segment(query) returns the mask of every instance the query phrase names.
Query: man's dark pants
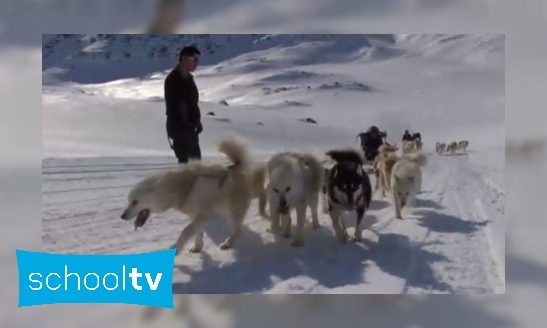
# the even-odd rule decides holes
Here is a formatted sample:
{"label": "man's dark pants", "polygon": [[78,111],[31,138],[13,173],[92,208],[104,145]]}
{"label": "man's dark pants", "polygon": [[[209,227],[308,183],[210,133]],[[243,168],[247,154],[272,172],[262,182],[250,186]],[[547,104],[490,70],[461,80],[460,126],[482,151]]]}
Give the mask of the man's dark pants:
{"label": "man's dark pants", "polygon": [[173,149],[180,165],[182,163],[188,163],[189,159],[200,160],[201,158],[201,150],[199,144],[199,137],[195,129],[181,129],[177,131],[170,133],[170,137],[173,141]]}

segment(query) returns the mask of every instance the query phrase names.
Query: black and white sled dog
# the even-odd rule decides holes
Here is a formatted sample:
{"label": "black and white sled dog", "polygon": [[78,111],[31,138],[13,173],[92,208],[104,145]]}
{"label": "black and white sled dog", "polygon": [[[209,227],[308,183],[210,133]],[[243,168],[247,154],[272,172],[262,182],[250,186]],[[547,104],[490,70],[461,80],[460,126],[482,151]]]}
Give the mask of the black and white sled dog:
{"label": "black and white sled dog", "polygon": [[355,211],[357,215],[355,234],[352,241],[362,241],[362,222],[366,212],[369,208],[372,200],[372,188],[370,180],[363,168],[364,160],[359,152],[353,149],[335,149],[326,153],[335,163],[332,168],[326,170],[326,174],[325,186],[322,193],[323,199],[323,211],[326,211],[330,215],[337,238],[342,243],[347,243],[348,236],[343,217],[343,212]]}

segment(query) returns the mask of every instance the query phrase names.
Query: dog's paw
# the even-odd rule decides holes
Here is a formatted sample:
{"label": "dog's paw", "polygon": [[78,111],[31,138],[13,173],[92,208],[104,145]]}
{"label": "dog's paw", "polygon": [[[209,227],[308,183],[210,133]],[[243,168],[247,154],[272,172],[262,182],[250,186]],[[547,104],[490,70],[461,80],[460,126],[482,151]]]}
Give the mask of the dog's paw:
{"label": "dog's paw", "polygon": [[400,220],[404,220],[402,216],[400,215],[398,215],[397,217],[396,215],[396,219]]}
{"label": "dog's paw", "polygon": [[312,228],[315,230],[319,229],[320,227],[320,223],[318,222],[313,222],[312,224]]}
{"label": "dog's paw", "polygon": [[304,246],[304,241],[300,239],[295,239],[291,244],[292,247],[300,247]]}
{"label": "dog's paw", "polygon": [[290,238],[292,235],[290,231],[288,232],[286,231],[282,233],[281,236],[286,239]]}
{"label": "dog's paw", "polygon": [[202,252],[202,249],[194,246],[195,247],[191,247],[189,250],[189,252],[193,254],[197,254]]}
{"label": "dog's paw", "polygon": [[221,244],[220,247],[221,250],[228,250],[232,248],[232,245],[229,243],[225,242]]}
{"label": "dog's paw", "polygon": [[352,242],[362,242],[362,236],[360,235],[354,235],[351,239]]}
{"label": "dog's paw", "polygon": [[175,253],[175,257],[179,255],[180,255],[180,254],[182,250],[178,248],[176,244],[174,244],[172,245],[165,250],[171,250],[175,249],[176,251]]}

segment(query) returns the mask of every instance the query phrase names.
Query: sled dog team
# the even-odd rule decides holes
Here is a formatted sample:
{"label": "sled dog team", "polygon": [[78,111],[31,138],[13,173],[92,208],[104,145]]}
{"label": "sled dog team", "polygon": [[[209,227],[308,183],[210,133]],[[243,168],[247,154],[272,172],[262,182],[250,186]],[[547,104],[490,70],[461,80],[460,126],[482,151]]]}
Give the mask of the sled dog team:
{"label": "sled dog team", "polygon": [[461,151],[466,152],[469,145],[469,141],[465,140],[463,141],[457,142],[445,143],[437,142],[436,145],[436,153],[440,155],[442,155],[446,152],[450,154],[451,155],[455,155],[457,151]]}
{"label": "sled dog team", "polygon": [[[293,235],[291,211],[296,212],[296,224],[292,246],[303,246],[305,242],[304,228],[307,209],[310,208],[313,229],[319,228],[319,201],[321,197],[323,212],[330,216],[337,241],[345,244],[348,240],[357,241],[362,240],[363,219],[372,202],[373,189],[368,173],[376,175],[375,190],[382,189],[382,196],[392,193],[396,217],[402,219],[401,210],[412,201],[421,188],[423,167],[428,164],[426,155],[417,148],[398,156],[397,147],[386,144],[381,146],[370,173],[365,170],[363,156],[360,151],[351,148],[330,150],[326,154],[326,161],[310,153],[292,152],[279,152],[265,162],[255,162],[245,142],[232,136],[221,141],[217,148],[227,157],[229,164],[213,164],[203,161],[194,161],[174,169],[153,174],[136,184],[129,193],[127,207],[121,216],[124,221],[134,220],[135,229],[142,227],[153,213],[163,213],[173,208],[189,216],[189,223],[182,231],[172,247],[178,256],[190,239],[195,239],[190,252],[199,253],[203,247],[204,227],[219,215],[227,219],[230,230],[229,236],[219,247],[224,250],[232,248],[240,233],[241,227],[253,199],[258,199],[260,215],[268,219],[265,205],[269,204],[271,233],[287,238]],[[348,211],[357,214],[355,233],[351,238],[347,232],[343,217]]]}

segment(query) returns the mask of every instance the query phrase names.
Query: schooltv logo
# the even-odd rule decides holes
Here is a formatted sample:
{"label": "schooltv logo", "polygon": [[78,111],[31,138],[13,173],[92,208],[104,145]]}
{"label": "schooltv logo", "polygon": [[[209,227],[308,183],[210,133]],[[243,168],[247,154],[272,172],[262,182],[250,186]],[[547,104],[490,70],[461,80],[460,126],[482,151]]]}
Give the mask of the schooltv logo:
{"label": "schooltv logo", "polygon": [[172,289],[173,269],[175,254],[175,249],[152,253],[124,255],[71,255],[51,254],[16,250],[19,274],[19,307],[65,303],[113,303],[130,304],[168,308],[174,309]]}

